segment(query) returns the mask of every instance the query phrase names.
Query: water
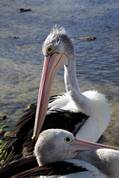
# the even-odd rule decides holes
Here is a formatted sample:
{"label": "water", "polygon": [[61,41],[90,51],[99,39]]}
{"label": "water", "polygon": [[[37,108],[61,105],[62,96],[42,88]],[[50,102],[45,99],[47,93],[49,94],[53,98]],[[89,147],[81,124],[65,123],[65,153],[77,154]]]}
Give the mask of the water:
{"label": "water", "polygon": [[[77,65],[77,74],[80,86],[82,90],[91,89],[95,89],[106,94],[112,106],[113,117],[118,118],[119,109],[118,111],[119,102],[118,104],[119,94],[119,0],[85,0],[81,1],[77,0],[50,0],[46,1],[42,0],[1,0],[0,3],[0,111],[9,115],[8,123],[12,125],[21,113],[22,109],[28,104],[36,101],[42,65],[43,58],[41,50],[42,43],[45,38],[54,24],[58,24],[64,26],[72,39],[75,46],[75,50]],[[53,85],[52,93],[62,93],[64,88],[63,83],[62,70],[58,75]],[[80,36],[86,36],[91,35],[96,36],[96,41],[81,41]],[[30,8],[31,12],[20,13],[19,8]]]}

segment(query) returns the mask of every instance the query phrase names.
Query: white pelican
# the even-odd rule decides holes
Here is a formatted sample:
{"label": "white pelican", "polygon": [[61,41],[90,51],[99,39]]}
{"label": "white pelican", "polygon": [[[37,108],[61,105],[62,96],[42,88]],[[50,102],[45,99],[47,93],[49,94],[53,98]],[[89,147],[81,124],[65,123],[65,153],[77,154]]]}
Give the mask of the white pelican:
{"label": "white pelican", "polygon": [[[39,167],[37,166],[32,168],[32,169],[22,172],[21,171],[21,167],[20,169],[21,164],[17,164],[17,169],[12,166],[12,170],[16,171],[15,173],[17,174],[12,178],[28,178],[32,177],[43,178],[41,177],[48,178],[78,178],[76,177],[85,178],[118,178],[119,176],[119,150],[114,149],[113,147],[99,144],[92,143],[77,139],[73,135],[73,134],[67,131],[60,129],[49,129],[47,130],[42,132],[39,136],[34,149],[34,154],[37,160]],[[6,175],[2,173],[5,172],[0,170],[0,176]],[[9,171],[8,167],[7,170]]]}
{"label": "white pelican", "polygon": [[[54,27],[53,29],[47,37],[43,44],[42,50],[44,57],[44,62],[39,91],[37,105],[37,109],[36,114],[34,131],[33,138],[35,137],[37,139],[45,118],[47,107],[48,106],[50,114],[55,110],[60,109],[64,111],[64,113],[68,111],[79,114],[79,122],[80,124],[81,117],[80,112],[84,113],[85,115],[89,116],[85,122],[80,129],[78,129],[76,133],[76,137],[90,141],[96,142],[100,137],[109,124],[111,118],[110,115],[110,110],[109,105],[105,96],[97,91],[91,91],[91,90],[81,93],[78,82],[77,83],[76,73],[75,58],[74,53],[74,49],[73,45],[64,28],[62,27]],[[66,92],[61,96],[56,97],[56,99],[48,105],[49,95],[53,79],[58,70],[63,67],[64,65],[64,80]],[[79,124],[75,123],[75,130],[78,125]],[[56,121],[52,121],[57,123],[57,118]],[[63,121],[62,124],[63,126]]]}

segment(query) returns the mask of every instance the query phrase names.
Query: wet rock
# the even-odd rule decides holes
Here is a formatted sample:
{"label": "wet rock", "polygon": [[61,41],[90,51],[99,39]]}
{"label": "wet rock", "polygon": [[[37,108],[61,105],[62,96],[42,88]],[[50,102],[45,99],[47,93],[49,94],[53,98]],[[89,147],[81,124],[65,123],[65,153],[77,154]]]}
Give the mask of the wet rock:
{"label": "wet rock", "polygon": [[13,36],[14,39],[19,39],[21,38],[17,36]]}
{"label": "wet rock", "polygon": [[35,109],[36,108],[36,104],[34,103],[30,104],[25,108],[25,110],[30,109]]}
{"label": "wet rock", "polygon": [[7,131],[4,133],[4,137],[11,137],[12,136],[12,132],[11,131]]}
{"label": "wet rock", "polygon": [[5,134],[5,130],[4,129],[0,129],[0,136],[3,136]]}
{"label": "wet rock", "polygon": [[96,37],[94,36],[83,36],[85,37],[81,37],[78,39],[85,41],[92,41],[96,40]]}
{"label": "wet rock", "polygon": [[28,12],[33,11],[29,8],[24,9],[26,8],[21,8],[19,9],[20,13]]}
{"label": "wet rock", "polygon": [[0,121],[6,120],[7,119],[7,115],[4,113],[0,112]]}
{"label": "wet rock", "polygon": [[20,37],[18,36],[9,36],[9,38],[16,39],[20,39]]}

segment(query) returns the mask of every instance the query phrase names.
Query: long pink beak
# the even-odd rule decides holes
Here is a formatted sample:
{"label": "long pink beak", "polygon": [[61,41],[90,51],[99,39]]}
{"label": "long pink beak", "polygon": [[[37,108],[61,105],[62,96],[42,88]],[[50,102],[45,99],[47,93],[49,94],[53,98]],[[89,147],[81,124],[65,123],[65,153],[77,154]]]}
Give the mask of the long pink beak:
{"label": "long pink beak", "polygon": [[45,57],[43,67],[41,78],[39,90],[37,104],[36,114],[35,121],[33,136],[32,138],[35,138],[36,141],[38,137],[44,121],[47,110],[48,104],[50,93],[50,91],[53,79],[54,79],[55,75],[59,68],[60,68],[64,65],[65,59],[66,59],[64,54],[58,54],[56,53],[51,56]]}
{"label": "long pink beak", "polygon": [[73,146],[74,150],[77,151],[90,150],[102,148],[114,149],[119,150],[119,148],[107,145],[106,145],[95,143],[90,142],[78,139],[75,139],[72,146]]}

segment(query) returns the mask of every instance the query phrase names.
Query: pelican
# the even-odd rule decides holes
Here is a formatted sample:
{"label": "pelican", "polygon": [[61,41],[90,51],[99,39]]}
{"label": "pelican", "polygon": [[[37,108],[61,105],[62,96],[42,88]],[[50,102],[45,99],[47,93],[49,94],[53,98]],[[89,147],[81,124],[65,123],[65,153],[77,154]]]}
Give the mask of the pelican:
{"label": "pelican", "polygon": [[[97,142],[109,124],[111,118],[110,113],[110,108],[107,100],[104,95],[96,91],[91,91],[91,90],[81,93],[78,82],[76,76],[76,62],[74,54],[74,48],[72,42],[63,27],[59,27],[55,26],[45,40],[42,49],[44,57],[44,61],[39,90],[37,104],[37,110],[35,105],[31,106],[20,119],[12,135],[13,141],[8,142],[6,148],[6,152],[3,156],[9,162],[14,159],[17,159],[23,156],[32,154],[34,143],[31,139],[32,135],[35,141],[36,141],[41,130],[52,128],[59,128],[67,130],[71,132],[78,138],[87,140],[93,142]],[[63,66],[64,68],[64,73],[65,93],[61,96],[50,98],[50,102],[48,104],[52,83],[56,74]],[[34,119],[35,120],[34,133],[33,131]],[[34,116],[36,112],[36,117]]]}
{"label": "pelican", "polygon": [[[115,178],[119,177],[119,150],[115,149],[113,147],[105,145],[97,144],[89,142],[83,140],[79,140],[74,137],[73,134],[67,131],[59,129],[50,129],[45,131],[40,134],[34,148],[34,154],[36,157],[39,166],[54,162],[66,160],[71,163],[79,167],[82,167],[83,169],[73,175],[63,176],[66,177],[76,177],[87,178],[91,177],[100,178]],[[85,167],[85,172],[84,170]]]}
{"label": "pelican", "polygon": [[[74,52],[74,48],[72,42],[68,36],[64,28],[62,27],[54,27],[53,29],[47,37],[43,44],[42,51],[43,51],[44,59],[43,70],[42,72],[40,85],[37,103],[37,107],[36,114],[33,138],[37,139],[41,129],[46,115],[47,107],[49,108],[49,112],[59,109],[61,109],[65,112],[70,111],[70,112],[79,113],[79,123],[81,119],[80,112],[90,117],[85,121],[85,122],[80,129],[78,129],[76,133],[76,137],[90,141],[95,142],[99,139],[102,134],[107,127],[110,121],[110,110],[109,105],[105,96],[97,91],[91,91],[91,90],[81,93],[78,82],[76,76],[76,69]],[[66,92],[61,96],[56,97],[56,99],[48,105],[49,97],[52,83],[55,76],[58,70],[63,67],[64,65],[64,78],[65,88]],[[75,124],[75,129],[78,125]]]}
{"label": "pelican", "polygon": [[[32,169],[28,169],[22,172],[25,169],[23,165],[21,169],[21,163],[17,161],[15,164],[13,163],[6,168],[0,169],[0,176],[2,177],[23,178],[28,178],[32,177],[43,178],[41,177],[48,178],[78,178],[76,177],[85,178],[119,178],[119,150],[115,149],[111,146],[98,144],[78,139],[71,133],[65,130],[59,129],[49,129],[42,132],[39,136],[34,148],[34,154],[36,158],[38,165],[32,164],[33,165]],[[31,158],[27,157],[28,161],[27,160],[28,166]]]}

